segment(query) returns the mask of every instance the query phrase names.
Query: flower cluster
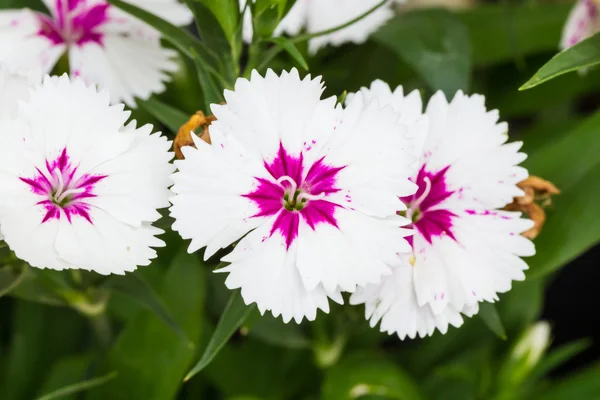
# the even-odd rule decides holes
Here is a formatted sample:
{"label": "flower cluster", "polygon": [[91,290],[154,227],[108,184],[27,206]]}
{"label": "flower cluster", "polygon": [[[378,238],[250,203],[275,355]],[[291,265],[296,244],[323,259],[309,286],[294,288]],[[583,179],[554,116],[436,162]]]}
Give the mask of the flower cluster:
{"label": "flower cluster", "polygon": [[[524,280],[525,257],[535,254],[534,245],[521,234],[532,228],[533,222],[504,208],[524,192],[517,185],[528,176],[520,143],[507,143],[507,124],[499,121],[498,111],[487,111],[483,96],[458,93],[450,101],[439,91],[424,106],[420,93],[393,89],[379,80],[351,95],[340,105],[336,97],[322,98],[324,87],[321,78],[301,77],[297,70],[241,78],[224,94],[225,104],[213,105],[206,141],[186,129],[193,140],[175,148],[182,159],[172,163],[171,142],[148,125],[138,128],[123,107],[162,91],[169,72],[175,71],[174,52],[161,46],[159,32],[101,0],[45,0],[49,15],[26,10],[0,12],[0,61],[7,64],[0,69],[0,232],[17,256],[37,268],[83,269],[105,274],[122,274],[150,264],[163,241],[156,237],[163,231],[152,225],[162,216],[157,210],[169,207],[174,229],[189,242],[189,253],[203,249],[206,260],[221,250],[223,266],[217,272],[227,274],[226,287],[239,290],[245,302],[286,321],[315,320],[319,309],[328,313],[331,301],[342,303],[347,292],[351,304],[363,304],[370,324],[402,338],[430,335],[463,324],[463,317],[477,314],[480,302],[493,302],[517,280]],[[374,0],[297,1],[275,33],[296,34],[303,28],[312,34],[343,24],[379,4]],[[352,26],[310,40],[310,51],[349,41],[360,43],[394,14],[389,3]],[[189,24],[191,12],[175,0],[133,1],[175,24]],[[72,76],[44,77],[67,51]],[[37,66],[40,71],[22,72],[29,66]]]}

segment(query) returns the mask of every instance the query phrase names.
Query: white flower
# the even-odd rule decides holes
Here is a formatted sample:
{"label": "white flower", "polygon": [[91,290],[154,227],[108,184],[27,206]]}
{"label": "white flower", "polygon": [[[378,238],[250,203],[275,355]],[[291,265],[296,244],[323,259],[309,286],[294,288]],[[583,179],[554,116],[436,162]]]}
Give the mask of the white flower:
{"label": "white flower", "polygon": [[398,197],[414,193],[416,186],[408,180],[405,130],[390,107],[381,110],[376,100],[366,104],[360,96],[346,111],[336,107],[336,98],[321,100],[322,86],[320,78],[301,80],[296,69],[278,76],[269,70],[264,78],[254,72],[250,80],[238,79],[234,91],[225,91],[226,105],[213,105],[212,109],[217,119],[210,127],[212,146],[196,138],[196,147],[183,147],[185,160],[175,162],[179,172],[174,175],[174,181],[171,214],[176,220],[173,227],[183,238],[192,240],[188,250],[192,252],[206,246],[205,259],[239,239],[233,250],[221,260],[231,264],[219,271],[230,273],[225,283],[229,289],[239,288],[246,303],[256,303],[261,312],[268,310],[285,321],[315,320],[317,308],[328,312],[328,297],[342,303],[341,291],[354,291],[358,285],[377,282],[400,262],[400,254],[411,250],[405,238],[410,232],[399,227],[409,222],[395,213],[404,206]]}
{"label": "white flower", "polygon": [[[460,313],[470,316],[478,311],[478,302],[498,300],[497,294],[510,290],[512,281],[524,279],[525,262],[519,257],[533,255],[535,251],[532,243],[519,234],[533,226],[532,221],[520,218],[520,213],[508,212],[500,210],[523,192],[515,185],[527,177],[527,170],[517,165],[527,157],[519,151],[521,143],[507,143],[507,123],[498,123],[498,111],[486,111],[483,95],[467,96],[459,91],[449,104],[441,92],[436,93],[429,102],[424,115],[429,118],[429,127],[420,141],[422,148],[418,171],[411,179],[420,187],[414,195],[402,198],[409,208],[405,215],[412,220],[416,232],[412,238],[413,253],[400,268],[395,269],[392,277],[386,278],[378,285],[371,285],[358,291],[351,299],[352,304],[366,303],[366,315],[374,327],[381,319],[381,330],[390,333],[396,332],[400,338],[431,335],[437,327],[444,334],[449,325],[460,326],[463,321]],[[387,84],[377,81],[369,89],[363,88],[360,93],[366,98],[378,98],[382,104],[391,104],[404,120],[423,127],[421,95],[415,91],[404,97],[401,86],[392,93]],[[349,97],[350,107],[355,98]]]}
{"label": "white flower", "polygon": [[[297,35],[304,27],[308,33],[324,31],[344,24],[358,17],[381,2],[381,0],[298,0],[276,29],[275,35],[280,35],[284,33],[291,35]],[[350,42],[358,44],[364,43],[372,33],[378,29],[394,15],[391,3],[381,7],[355,24],[330,34],[311,39],[309,43],[309,51],[313,54],[326,45],[338,46],[342,44]],[[251,17],[247,11],[244,22],[244,39],[247,43],[252,41]],[[245,5],[245,0],[240,0],[241,5]]]}
{"label": "white flower", "polygon": [[561,49],[566,49],[595,34],[600,32],[600,10],[598,0],[579,0],[571,11],[564,27],[560,44]]}
{"label": "white flower", "polygon": [[156,209],[168,205],[170,175],[174,170],[169,142],[158,134],[151,134],[151,125],[136,129],[135,123],[123,126],[130,113],[123,111],[123,105],[109,106],[109,94],[105,91],[98,93],[94,87],[86,87],[78,77],[72,82],[66,75],[45,79],[43,84],[31,91],[29,101],[20,105],[16,118],[0,122],[0,227],[7,243],[17,256],[36,267],[57,269],[78,268],[105,274],[133,271],[137,266],[149,264],[156,254],[153,248],[165,244],[154,236],[162,232],[150,224],[161,216]]}
{"label": "white flower", "polygon": [[[68,52],[71,75],[79,76],[87,83],[110,89],[113,103],[124,102],[130,106],[135,106],[135,97],[145,99],[165,89],[164,82],[169,79],[168,73],[177,70],[177,64],[173,61],[174,51],[161,47],[159,33],[153,28],[100,0],[43,0],[51,13],[50,17],[27,9],[0,11],[0,61],[15,69],[37,67],[42,74],[49,73],[63,53]],[[130,2],[177,24],[188,24],[191,20],[191,12],[175,0],[135,0]]]}
{"label": "white flower", "polygon": [[31,70],[25,71],[21,70],[17,71],[12,71],[4,65],[0,63],[0,115],[12,117],[16,115],[18,103],[22,100],[27,100],[29,97],[29,89],[40,82],[38,71]]}

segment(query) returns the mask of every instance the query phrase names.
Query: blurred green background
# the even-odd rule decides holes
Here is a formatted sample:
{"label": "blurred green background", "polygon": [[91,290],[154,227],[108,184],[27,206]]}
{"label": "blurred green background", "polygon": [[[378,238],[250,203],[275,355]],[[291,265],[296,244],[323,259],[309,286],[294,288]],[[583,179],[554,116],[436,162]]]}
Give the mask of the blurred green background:
{"label": "blurred green background", "polygon": [[[536,239],[537,255],[530,259],[527,281],[516,283],[495,307],[467,321],[462,328],[428,338],[402,341],[367,327],[361,307],[335,306],[329,315],[320,313],[316,323],[286,324],[267,315],[261,318],[254,309],[236,311],[249,316],[207,367],[184,384],[184,376],[203,354],[231,295],[223,284],[224,276],[211,273],[218,263],[218,255],[205,264],[200,254],[187,255],[185,243],[173,232],[163,235],[168,244],[154,263],[125,278],[105,278],[86,272],[58,272],[26,268],[5,246],[0,252],[0,399],[121,399],[125,400],[206,399],[256,400],[279,399],[499,399],[600,399],[600,364],[593,362],[550,378],[548,374],[593,343],[585,339],[546,349],[537,339],[544,356],[536,357],[531,348],[524,356],[516,350],[543,311],[545,290],[555,279],[560,269],[600,241],[600,114],[596,111],[600,100],[600,72],[591,69],[584,75],[573,72],[528,91],[517,91],[558,49],[559,39],[572,2],[509,1],[448,1],[459,8],[404,8],[365,44],[326,48],[313,57],[308,56],[305,42],[298,45],[312,75],[322,75],[327,85],[326,95],[342,95],[381,78],[390,84],[421,89],[426,99],[437,89],[452,97],[456,90],[485,94],[488,108],[498,108],[502,119],[510,123],[512,140],[524,140],[529,172],[554,182],[563,193],[554,199],[543,233]],[[204,88],[199,84],[194,62],[182,55],[180,68],[166,92],[140,104],[133,117],[173,137],[177,129],[195,110],[206,110]],[[268,65],[276,71],[299,66],[296,58],[282,52]],[[40,0],[0,0],[0,8],[44,8]],[[584,320],[596,311],[594,303],[586,309],[574,309]],[[253,55],[244,47],[241,58],[243,64]],[[172,222],[165,216],[158,224],[166,229]],[[65,72],[65,61],[55,71]]]}

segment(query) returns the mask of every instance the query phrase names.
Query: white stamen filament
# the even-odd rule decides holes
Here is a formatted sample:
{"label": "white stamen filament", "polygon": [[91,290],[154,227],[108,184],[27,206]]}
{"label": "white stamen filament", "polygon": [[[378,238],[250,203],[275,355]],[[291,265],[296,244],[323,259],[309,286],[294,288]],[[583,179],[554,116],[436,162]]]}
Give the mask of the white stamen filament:
{"label": "white stamen filament", "polygon": [[410,218],[414,212],[427,197],[430,193],[432,185],[430,180],[429,177],[424,177],[424,179],[426,186],[422,194],[417,199],[412,202],[410,208],[407,212],[407,217]]}
{"label": "white stamen filament", "polygon": [[85,188],[80,188],[76,189],[72,189],[64,191],[56,200],[59,203],[61,203],[67,196],[81,193],[85,192]]}
{"label": "white stamen filament", "polygon": [[301,202],[306,199],[307,200],[319,200],[323,199],[326,195],[325,193],[321,193],[317,195],[313,195],[309,193],[301,192],[297,197],[297,202]]}
{"label": "white stamen filament", "polygon": [[284,189],[286,189],[284,185],[283,186],[283,182],[287,182],[290,184],[290,188],[289,188],[293,196],[297,189],[297,184],[294,179],[286,175],[284,175],[277,179],[277,183],[281,185]]}
{"label": "white stamen filament", "polygon": [[55,168],[53,172],[53,174],[56,178],[58,181],[58,187],[56,188],[55,195],[59,195],[63,192],[64,188],[64,183],[62,173],[58,168]]}

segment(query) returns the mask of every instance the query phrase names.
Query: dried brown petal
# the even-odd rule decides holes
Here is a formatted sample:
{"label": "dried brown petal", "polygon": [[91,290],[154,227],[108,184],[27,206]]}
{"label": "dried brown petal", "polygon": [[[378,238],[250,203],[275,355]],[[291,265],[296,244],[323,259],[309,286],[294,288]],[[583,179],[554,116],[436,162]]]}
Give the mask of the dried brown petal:
{"label": "dried brown petal", "polygon": [[505,207],[505,210],[512,211],[519,211],[524,213],[534,222],[534,226],[530,229],[522,233],[523,236],[534,240],[540,233],[546,221],[546,215],[543,207],[547,207],[551,205],[551,196],[560,194],[560,190],[551,182],[535,176],[531,176],[516,185],[523,190],[524,195],[515,198],[513,202]]}
{"label": "dried brown petal", "polygon": [[182,125],[178,132],[173,145],[176,157],[179,159],[183,159],[184,157],[180,149],[185,146],[190,146],[194,147],[194,145],[191,133],[196,131],[199,127],[204,127],[202,135],[199,135],[201,139],[210,144],[211,143],[210,138],[209,127],[212,122],[217,119],[213,116],[205,116],[202,111],[198,111],[183,125]]}

